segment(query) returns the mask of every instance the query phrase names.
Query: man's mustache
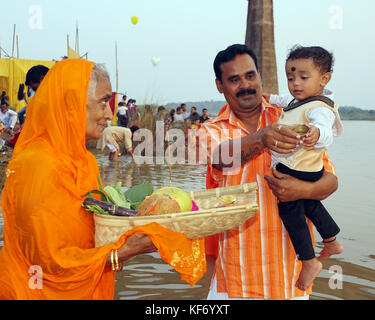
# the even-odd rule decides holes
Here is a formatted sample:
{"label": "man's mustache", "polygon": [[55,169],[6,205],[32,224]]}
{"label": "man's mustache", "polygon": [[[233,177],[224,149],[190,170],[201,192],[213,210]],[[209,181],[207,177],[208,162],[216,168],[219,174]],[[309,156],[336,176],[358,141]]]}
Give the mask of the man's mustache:
{"label": "man's mustache", "polygon": [[249,94],[255,94],[257,93],[255,89],[243,89],[236,93],[236,96],[237,98],[244,95]]}

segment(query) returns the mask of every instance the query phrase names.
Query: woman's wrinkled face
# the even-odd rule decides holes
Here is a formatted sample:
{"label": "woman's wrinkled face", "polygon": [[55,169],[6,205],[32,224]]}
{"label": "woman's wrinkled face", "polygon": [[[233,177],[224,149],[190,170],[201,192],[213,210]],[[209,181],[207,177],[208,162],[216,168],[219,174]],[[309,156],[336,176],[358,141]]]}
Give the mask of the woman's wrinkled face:
{"label": "woman's wrinkled face", "polygon": [[109,103],[112,98],[112,89],[109,79],[103,78],[97,81],[96,90],[91,90],[89,89],[87,101],[87,108],[86,131],[86,140],[96,139],[94,140],[100,139],[109,119],[112,120],[113,115]]}

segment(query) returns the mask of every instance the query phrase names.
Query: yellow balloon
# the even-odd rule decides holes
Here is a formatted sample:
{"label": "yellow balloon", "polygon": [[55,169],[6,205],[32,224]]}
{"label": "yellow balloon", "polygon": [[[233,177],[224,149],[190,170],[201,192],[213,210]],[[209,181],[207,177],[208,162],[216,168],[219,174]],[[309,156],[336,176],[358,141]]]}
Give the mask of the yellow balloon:
{"label": "yellow balloon", "polygon": [[135,25],[138,23],[138,17],[137,16],[133,16],[131,19],[132,24]]}

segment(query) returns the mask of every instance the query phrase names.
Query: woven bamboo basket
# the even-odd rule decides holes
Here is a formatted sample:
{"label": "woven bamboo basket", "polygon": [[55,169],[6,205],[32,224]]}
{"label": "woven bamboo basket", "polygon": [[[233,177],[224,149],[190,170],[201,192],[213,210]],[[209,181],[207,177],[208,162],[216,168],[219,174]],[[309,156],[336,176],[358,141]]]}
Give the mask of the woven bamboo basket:
{"label": "woven bamboo basket", "polygon": [[[257,197],[257,183],[247,183],[249,184],[206,190],[194,191],[190,192],[190,196],[199,207],[199,211],[152,216],[132,217],[125,217],[109,216],[97,214],[94,215],[95,225],[95,243],[97,247],[115,242],[125,233],[135,227],[144,225],[155,222],[171,230],[185,234],[189,239],[195,239],[205,237],[238,227],[246,221],[255,215],[258,210]],[[230,206],[228,204],[229,200],[231,202]],[[229,206],[219,207],[223,205]]]}

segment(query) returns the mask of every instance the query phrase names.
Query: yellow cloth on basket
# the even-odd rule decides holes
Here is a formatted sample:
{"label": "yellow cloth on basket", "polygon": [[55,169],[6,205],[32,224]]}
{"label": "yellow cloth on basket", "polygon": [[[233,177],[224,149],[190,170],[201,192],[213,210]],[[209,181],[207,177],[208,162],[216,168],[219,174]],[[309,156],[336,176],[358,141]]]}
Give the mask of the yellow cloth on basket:
{"label": "yellow cloth on basket", "polygon": [[114,299],[115,273],[109,267],[105,267],[108,255],[112,250],[120,247],[131,233],[138,232],[149,234],[155,245],[159,249],[161,257],[179,271],[185,281],[194,284],[205,272],[204,244],[202,240],[192,241],[181,234],[167,230],[158,225],[149,225],[130,231],[115,243],[96,248],[94,237],[95,229],[93,215],[87,214],[81,205],[87,192],[98,188],[99,169],[95,157],[87,150],[85,138],[86,126],[86,110],[89,80],[94,63],[81,59],[77,60],[69,59],[57,63],[48,73],[28,106],[28,116],[6,172],[8,176],[1,196],[1,206],[4,219],[4,246],[0,252],[0,299],[55,299],[59,300],[92,299]]}

